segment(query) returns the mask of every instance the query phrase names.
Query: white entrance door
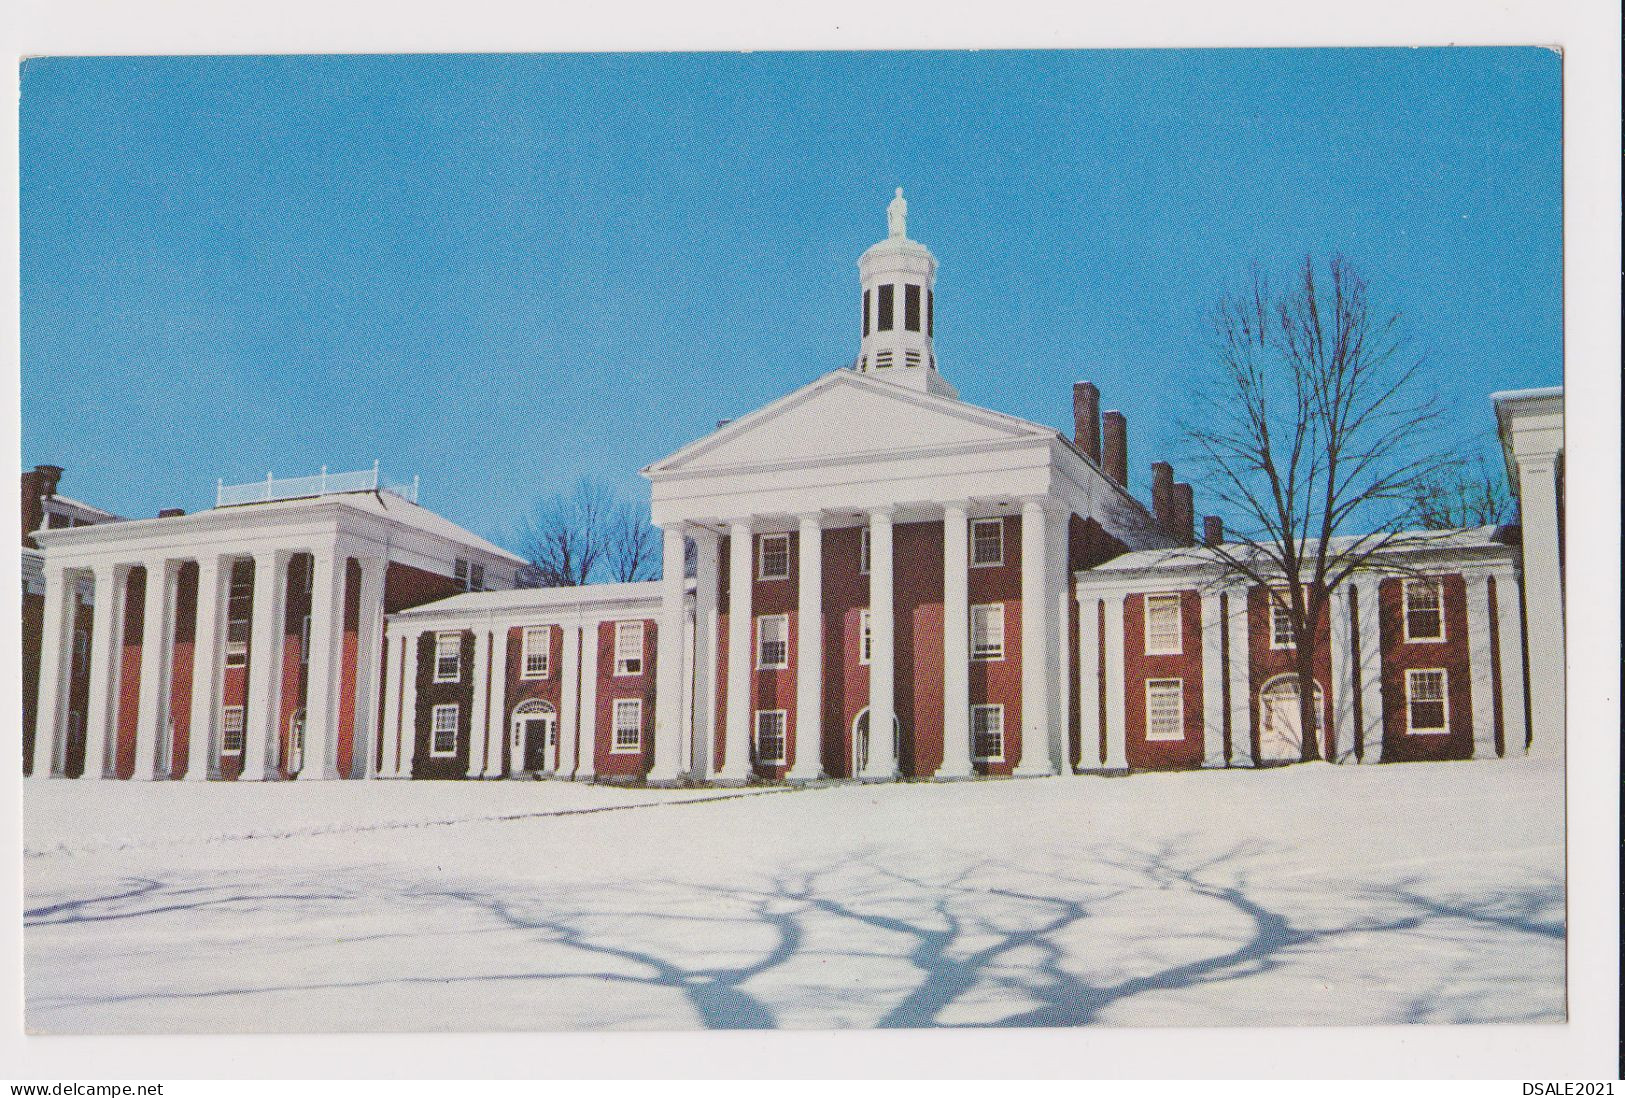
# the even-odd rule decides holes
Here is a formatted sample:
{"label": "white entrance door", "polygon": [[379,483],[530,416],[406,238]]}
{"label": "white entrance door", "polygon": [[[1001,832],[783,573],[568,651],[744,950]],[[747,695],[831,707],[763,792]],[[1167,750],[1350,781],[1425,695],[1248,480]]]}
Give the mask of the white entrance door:
{"label": "white entrance door", "polygon": [[510,747],[511,770],[517,772],[552,773],[555,769],[557,750],[557,725],[556,714],[551,704],[534,700],[521,704],[515,711],[512,721]]}
{"label": "white entrance door", "polygon": [[[1302,759],[1303,734],[1297,676],[1285,675],[1269,681],[1261,692],[1259,757],[1261,762],[1296,762]],[[1324,743],[1325,710],[1323,693],[1318,683],[1314,686],[1316,711],[1322,740]]]}
{"label": "white entrance door", "polygon": [[[852,764],[849,774],[854,778],[859,776],[867,764],[869,753],[869,711],[866,707],[859,714],[854,723],[852,741]],[[894,758],[900,758],[900,721],[894,713],[893,720],[893,748]]]}

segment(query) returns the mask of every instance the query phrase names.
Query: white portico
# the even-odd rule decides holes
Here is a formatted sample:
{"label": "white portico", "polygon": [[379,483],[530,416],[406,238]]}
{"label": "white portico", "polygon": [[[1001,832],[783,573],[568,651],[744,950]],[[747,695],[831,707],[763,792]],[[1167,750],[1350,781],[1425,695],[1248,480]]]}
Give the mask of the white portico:
{"label": "white portico", "polygon": [[[394,584],[396,600],[442,596],[477,566],[487,586],[510,586],[520,560],[390,491],[273,498],[264,502],[222,506],[201,513],[39,532],[46,588],[34,776],[63,776],[69,737],[83,735],[84,776],[147,779],[232,777],[256,781],[278,773],[307,780],[369,774],[387,587]],[[88,653],[76,653],[71,643],[72,591],[87,585],[93,588],[95,609]],[[70,712],[67,685],[75,658],[88,660],[89,693],[85,713]]]}
{"label": "white portico", "polygon": [[[664,531],[666,567],[659,662],[663,675],[694,682],[695,778],[740,783],[765,759],[784,766],[787,780],[812,780],[830,769],[829,737],[853,735],[863,744],[847,775],[877,781],[900,776],[899,747],[913,759],[913,776],[968,777],[973,773],[973,715],[984,746],[1019,739],[1019,758],[979,754],[1019,775],[1053,774],[1066,765],[1068,570],[1072,519],[1092,518],[1130,549],[1163,543],[1142,506],[1052,428],[963,403],[937,371],[932,341],[934,260],[923,246],[907,238],[901,193],[889,209],[890,234],[860,261],[865,315],[860,355],[852,368],[833,371],[642,470],[652,483],[652,520]],[[982,616],[984,667],[973,666],[973,586],[985,584],[972,543],[976,523],[996,519],[1019,546],[1019,560],[997,559],[1020,577],[1004,612]],[[684,666],[681,562],[685,540],[696,542],[693,667]],[[861,665],[868,684],[856,727],[830,699],[840,683],[857,678],[838,659]],[[681,727],[680,692],[661,688],[656,731]],[[941,668],[941,686],[911,678],[921,665]],[[1003,691],[998,704],[971,705],[972,690]],[[898,718],[900,694],[909,693],[912,714],[937,714],[920,720]],[[854,592],[861,601],[855,617],[841,598]],[[927,775],[919,760],[937,754],[942,761]],[[921,700],[921,689],[940,690],[940,698]],[[907,590],[909,617],[898,614]],[[1005,618],[1020,618],[1005,636]],[[794,747],[777,755],[782,737]]]}

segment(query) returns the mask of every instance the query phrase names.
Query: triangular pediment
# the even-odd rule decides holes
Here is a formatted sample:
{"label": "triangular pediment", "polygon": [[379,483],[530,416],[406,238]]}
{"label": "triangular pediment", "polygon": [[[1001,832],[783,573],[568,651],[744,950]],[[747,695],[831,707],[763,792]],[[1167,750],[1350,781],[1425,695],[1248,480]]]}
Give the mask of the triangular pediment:
{"label": "triangular pediment", "polygon": [[849,456],[856,458],[1045,438],[1055,433],[1052,429],[941,396],[918,392],[841,369],[725,426],[644,470],[649,474],[727,469]]}

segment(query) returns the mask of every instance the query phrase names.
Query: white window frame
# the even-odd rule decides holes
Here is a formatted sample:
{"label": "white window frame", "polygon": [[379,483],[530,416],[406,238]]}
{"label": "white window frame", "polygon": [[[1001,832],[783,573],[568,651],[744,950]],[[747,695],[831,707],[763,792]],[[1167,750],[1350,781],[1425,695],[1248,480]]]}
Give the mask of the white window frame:
{"label": "white window frame", "polygon": [[[757,549],[758,566],[757,571],[757,579],[763,581],[786,580],[790,577],[791,560],[790,537],[788,533],[771,533],[759,535]],[[769,574],[767,570],[768,546],[770,542],[783,545],[783,573]]]}
{"label": "white window frame", "polygon": [[[1000,704],[978,704],[971,706],[970,723],[971,744],[970,748],[973,761],[986,763],[1001,762],[1005,761],[1005,735],[1004,706]],[[995,714],[998,724],[999,750],[996,755],[977,753],[978,739],[977,717]],[[992,733],[984,731],[980,735],[991,735]]]}
{"label": "white window frame", "polygon": [[[756,666],[757,670],[782,669],[789,669],[789,618],[787,614],[759,615],[756,620]],[[781,638],[776,642],[783,645],[782,654],[777,661],[769,662],[766,653],[766,627],[773,622],[782,628]]]}
{"label": "white window frame", "polygon": [[1278,642],[1277,615],[1281,615],[1285,621],[1287,634],[1292,635],[1289,598],[1285,593],[1267,592],[1266,599],[1268,610],[1269,646],[1272,651],[1292,650],[1296,648],[1295,637],[1284,643]]}
{"label": "white window frame", "polygon": [[871,529],[867,526],[860,527],[859,562],[858,570],[860,575],[866,575],[870,573],[872,560],[871,539]]}
{"label": "white window frame", "polygon": [[[1406,670],[1406,715],[1407,733],[1414,735],[1448,735],[1450,731],[1450,707],[1448,670],[1444,668],[1414,668]],[[1440,695],[1438,702],[1441,707],[1443,725],[1435,727],[1418,727],[1414,725],[1415,677],[1419,675],[1435,675],[1439,675]]]}
{"label": "white window frame", "polygon": [[[753,730],[755,754],[757,763],[763,765],[783,765],[787,762],[788,752],[788,733],[787,710],[780,709],[756,710]],[[778,725],[777,736],[779,748],[777,757],[768,757],[762,750],[762,738],[764,718],[776,721]]]}
{"label": "white window frame", "polygon": [[[241,705],[222,706],[220,713],[220,755],[224,757],[234,757],[242,755],[246,744],[246,726],[245,707]],[[238,738],[237,746],[231,747],[228,739],[234,732]],[[231,727],[233,715],[236,719],[236,728]]]}
{"label": "white window frame", "polygon": [[[550,674],[551,627],[544,625],[522,627],[521,636],[520,679],[525,680],[537,680],[549,678]],[[533,669],[531,665],[533,656],[540,656],[540,666]]]}
{"label": "white window frame", "polygon": [[[999,567],[1004,565],[1004,521],[999,518],[973,519],[970,524],[969,552],[971,568],[988,567]],[[977,530],[990,527],[996,528],[998,535],[997,539],[998,553],[997,560],[979,560],[977,549]]]}
{"label": "white window frame", "polygon": [[[447,631],[435,633],[433,683],[447,683],[460,682],[462,675],[461,652],[462,633]],[[452,669],[448,672],[445,667],[448,658],[453,662]],[[449,658],[445,651],[448,642],[452,642]]]}
{"label": "white window frame", "polygon": [[[1183,651],[1183,596],[1178,593],[1155,593],[1143,595],[1144,649],[1146,655],[1180,655]],[[1152,627],[1154,603],[1165,607],[1171,605],[1173,612],[1173,638],[1171,644],[1159,644],[1155,641]]]}
{"label": "white window frame", "polygon": [[[629,677],[642,675],[644,671],[645,637],[643,620],[616,621],[614,636],[614,677]],[[623,649],[631,647],[623,644],[623,636],[632,637],[635,631],[637,656],[623,656]],[[638,665],[636,669],[630,668],[629,663],[635,659]]]}
{"label": "white window frame", "polygon": [[465,558],[454,558],[454,584],[461,590],[467,592],[470,588],[470,570],[471,562]]}
{"label": "white window frame", "polygon": [[[460,705],[456,703],[444,703],[434,705],[431,710],[429,728],[429,756],[435,758],[448,758],[456,756],[461,729]],[[449,750],[443,750],[439,747],[438,736],[444,729],[440,719],[448,712],[451,718],[451,745]]]}
{"label": "white window frame", "polygon": [[[610,749],[612,754],[632,754],[641,753],[643,749],[643,703],[641,698],[619,698],[612,702],[611,738]],[[628,726],[622,723],[622,713],[632,713],[634,718],[630,727],[635,731],[636,737],[632,743],[623,743],[621,734]]]}
{"label": "white window frame", "polygon": [[[1001,602],[973,605],[970,609],[968,626],[970,634],[969,638],[970,658],[972,662],[998,662],[1005,659],[1006,646],[1005,623],[1005,605]],[[992,619],[997,622],[998,647],[995,653],[989,645],[986,651],[979,653],[976,640],[978,614],[988,615],[996,611]]]}
{"label": "white window frame", "polygon": [[[1175,742],[1185,740],[1184,683],[1182,678],[1160,677],[1147,679],[1144,684],[1145,696],[1145,737],[1146,741]],[[1178,734],[1156,731],[1153,715],[1153,694],[1170,691],[1177,704],[1175,712],[1175,725]]]}
{"label": "white window frame", "polygon": [[[1402,611],[1406,643],[1442,643],[1446,641],[1445,593],[1442,577],[1422,577],[1413,579],[1405,579],[1402,583]],[[1437,636],[1416,636],[1411,633],[1412,590],[1424,586],[1429,587],[1434,591],[1437,599],[1438,631]]]}
{"label": "white window frame", "polygon": [[871,663],[872,649],[872,621],[871,610],[867,608],[861,608],[859,617],[858,662],[860,666],[866,666]]}

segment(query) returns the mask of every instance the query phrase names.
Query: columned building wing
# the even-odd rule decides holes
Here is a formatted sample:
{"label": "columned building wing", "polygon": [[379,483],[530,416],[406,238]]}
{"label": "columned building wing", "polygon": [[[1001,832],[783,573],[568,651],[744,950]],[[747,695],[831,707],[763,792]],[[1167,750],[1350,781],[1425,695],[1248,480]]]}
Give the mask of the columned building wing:
{"label": "columned building wing", "polygon": [[[1074,577],[1083,632],[1076,669],[1086,769],[1126,770],[1266,765],[1297,761],[1304,743],[1292,636],[1272,607],[1269,592],[1226,570],[1206,547],[1130,553]],[[1488,758],[1525,754],[1524,660],[1515,550],[1495,527],[1413,535],[1333,590],[1330,619],[1324,624],[1314,673],[1319,757],[1340,763]]]}
{"label": "columned building wing", "polygon": [[449,595],[472,583],[510,587],[521,560],[422,508],[389,493],[365,492],[220,507],[196,514],[36,532],[44,554],[38,714],[31,775],[193,780],[360,777],[372,772],[384,613]]}

